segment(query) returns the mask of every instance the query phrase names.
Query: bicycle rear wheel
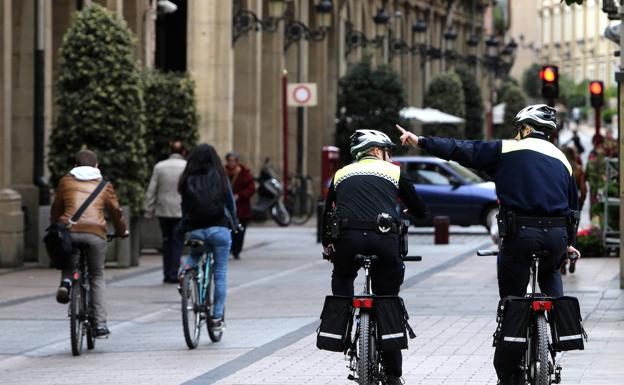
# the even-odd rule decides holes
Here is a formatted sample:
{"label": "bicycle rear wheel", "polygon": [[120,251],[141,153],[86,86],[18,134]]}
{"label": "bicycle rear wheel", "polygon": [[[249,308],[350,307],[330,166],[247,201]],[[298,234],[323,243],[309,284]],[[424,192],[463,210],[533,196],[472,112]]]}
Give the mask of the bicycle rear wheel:
{"label": "bicycle rear wheel", "polygon": [[85,312],[84,301],[81,284],[78,282],[74,282],[71,288],[70,303],[70,331],[72,354],[75,356],[79,356],[82,352],[83,348],[84,326],[84,318]]}
{"label": "bicycle rear wheel", "polygon": [[533,385],[550,385],[551,383],[550,379],[551,367],[549,351],[548,346],[549,342],[548,331],[548,324],[544,315],[545,314],[537,314],[536,319],[534,338],[534,347],[532,369],[533,376],[531,383]]}
{"label": "bicycle rear wheel", "polygon": [[373,364],[372,360],[373,354],[373,348],[370,321],[370,315],[367,313],[360,313],[359,319],[360,327],[360,331],[358,343],[357,360],[357,364],[358,384],[363,385],[370,385],[374,384],[373,379]]}
{"label": "bicycle rear wheel", "polygon": [[183,330],[186,343],[189,349],[193,349],[197,347],[200,338],[201,322],[201,313],[199,297],[199,288],[195,271],[190,270],[185,273],[182,286],[182,298],[181,303]]}
{"label": "bicycle rear wheel", "polygon": [[210,320],[214,314],[214,295],[215,291],[214,274],[214,265],[210,266],[209,281],[208,291],[206,300],[208,312],[209,319],[206,323],[209,336],[212,342],[216,343],[220,341],[222,337],[223,333],[222,329],[218,331],[213,329]]}
{"label": "bicycle rear wheel", "polygon": [[286,204],[286,206],[291,216],[291,220],[293,224],[298,225],[303,225],[311,218],[314,213],[314,199],[311,194],[307,193],[300,194],[302,193],[296,191],[289,195]]}

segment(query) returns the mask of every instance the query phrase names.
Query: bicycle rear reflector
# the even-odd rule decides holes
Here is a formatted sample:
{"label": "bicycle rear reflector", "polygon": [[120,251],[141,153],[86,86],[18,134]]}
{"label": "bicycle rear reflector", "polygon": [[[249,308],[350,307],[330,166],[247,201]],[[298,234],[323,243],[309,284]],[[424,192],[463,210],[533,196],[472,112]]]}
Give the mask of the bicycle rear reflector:
{"label": "bicycle rear reflector", "polygon": [[532,303],[532,307],[533,311],[537,312],[538,311],[550,311],[552,308],[552,302],[550,301],[533,301]]}
{"label": "bicycle rear reflector", "polygon": [[356,308],[372,308],[373,306],[373,299],[371,298],[354,298],[353,301],[353,307]]}

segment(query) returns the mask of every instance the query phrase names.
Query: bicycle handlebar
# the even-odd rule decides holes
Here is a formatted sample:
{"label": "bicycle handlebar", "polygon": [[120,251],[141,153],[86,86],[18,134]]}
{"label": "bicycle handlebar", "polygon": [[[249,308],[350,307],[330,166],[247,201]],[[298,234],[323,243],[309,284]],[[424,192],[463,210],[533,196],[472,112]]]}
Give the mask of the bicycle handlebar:
{"label": "bicycle handlebar", "polygon": [[422,256],[405,256],[404,258],[403,256],[403,261],[410,262],[415,262],[422,261]]}

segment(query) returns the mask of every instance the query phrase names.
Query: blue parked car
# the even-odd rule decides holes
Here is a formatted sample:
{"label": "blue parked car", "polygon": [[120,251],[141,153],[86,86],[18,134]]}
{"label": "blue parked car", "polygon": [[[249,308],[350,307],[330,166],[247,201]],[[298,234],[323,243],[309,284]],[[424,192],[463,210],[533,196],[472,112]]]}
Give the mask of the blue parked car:
{"label": "blue parked car", "polygon": [[483,225],[489,230],[492,224],[496,224],[497,204],[497,198],[494,183],[485,181],[473,172],[455,162],[443,160],[435,157],[411,156],[393,157],[393,162],[400,165],[405,174],[415,182],[415,189],[423,199],[430,212],[429,217],[421,221],[407,215],[414,226],[431,226],[434,216],[449,216],[451,224],[464,226],[477,225]]}

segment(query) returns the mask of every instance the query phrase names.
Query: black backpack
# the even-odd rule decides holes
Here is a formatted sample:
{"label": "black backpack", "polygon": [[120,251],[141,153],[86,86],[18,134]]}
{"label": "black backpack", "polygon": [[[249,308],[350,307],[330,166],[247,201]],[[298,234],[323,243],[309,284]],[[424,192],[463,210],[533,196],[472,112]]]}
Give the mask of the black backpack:
{"label": "black backpack", "polygon": [[218,220],[224,217],[225,203],[225,194],[220,176],[217,170],[213,169],[204,174],[190,175],[187,179],[183,196],[183,203],[186,209],[191,224],[197,223],[199,224]]}

